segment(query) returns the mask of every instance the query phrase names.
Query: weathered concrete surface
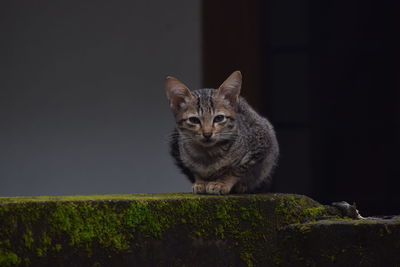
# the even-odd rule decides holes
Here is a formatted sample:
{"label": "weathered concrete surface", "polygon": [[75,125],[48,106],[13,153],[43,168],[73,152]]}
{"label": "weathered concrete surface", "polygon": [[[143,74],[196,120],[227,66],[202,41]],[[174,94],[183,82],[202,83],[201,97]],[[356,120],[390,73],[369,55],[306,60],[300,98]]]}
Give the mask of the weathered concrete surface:
{"label": "weathered concrete surface", "polygon": [[324,220],[300,224],[290,225],[281,230],[279,234],[279,247],[283,248],[282,265],[287,266],[386,266],[400,266],[400,217],[395,217],[390,219],[378,219],[352,220],[341,219],[339,220]]}
{"label": "weathered concrete surface", "polygon": [[[347,257],[353,257],[350,266],[364,266],[364,262],[392,264],[397,258],[392,254],[398,246],[399,228],[399,221],[369,223],[351,220],[334,220],[335,209],[320,204],[305,196],[285,194],[202,196],[190,194],[136,194],[126,195],[0,198],[0,266],[301,266],[308,265],[327,266],[334,263],[344,264]],[[386,245],[393,244],[387,251],[368,241],[366,237]],[[347,249],[339,254],[338,247]],[[374,234],[369,230],[374,224]],[[332,240],[332,244],[325,241]]]}

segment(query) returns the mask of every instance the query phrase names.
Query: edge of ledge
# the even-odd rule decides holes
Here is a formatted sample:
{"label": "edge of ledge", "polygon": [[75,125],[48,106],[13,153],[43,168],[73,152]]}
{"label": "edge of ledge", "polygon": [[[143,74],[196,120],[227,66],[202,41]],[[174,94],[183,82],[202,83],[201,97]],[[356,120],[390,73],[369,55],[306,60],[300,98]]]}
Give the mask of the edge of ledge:
{"label": "edge of ledge", "polygon": [[272,200],[284,198],[291,196],[305,197],[305,196],[294,194],[273,193],[261,194],[240,194],[218,195],[202,195],[190,193],[135,193],[133,194],[110,194],[88,195],[77,195],[55,196],[26,196],[0,197],[0,205],[9,204],[20,203],[43,202],[71,202],[94,201],[155,201],[182,200],[197,199],[195,200],[204,199],[216,199],[220,200],[239,199],[255,199],[259,200],[264,199],[270,199]]}

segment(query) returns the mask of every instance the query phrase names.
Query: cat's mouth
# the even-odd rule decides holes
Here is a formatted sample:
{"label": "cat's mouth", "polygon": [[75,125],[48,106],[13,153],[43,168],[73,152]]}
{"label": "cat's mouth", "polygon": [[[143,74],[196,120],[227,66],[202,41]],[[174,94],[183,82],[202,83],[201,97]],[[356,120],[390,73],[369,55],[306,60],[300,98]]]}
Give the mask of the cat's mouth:
{"label": "cat's mouth", "polygon": [[206,146],[210,146],[215,144],[216,143],[216,139],[214,138],[202,138],[200,141],[202,145]]}
{"label": "cat's mouth", "polygon": [[210,146],[214,144],[215,144],[215,138],[209,137],[203,137],[199,139],[198,140],[198,141],[201,145],[206,146]]}

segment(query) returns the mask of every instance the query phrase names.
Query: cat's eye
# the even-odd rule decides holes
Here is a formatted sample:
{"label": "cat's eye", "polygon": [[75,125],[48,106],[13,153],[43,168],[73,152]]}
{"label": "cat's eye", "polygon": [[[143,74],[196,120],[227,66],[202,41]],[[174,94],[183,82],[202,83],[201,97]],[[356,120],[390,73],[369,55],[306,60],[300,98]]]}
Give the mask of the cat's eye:
{"label": "cat's eye", "polygon": [[195,117],[189,117],[188,119],[190,123],[195,124],[200,124],[201,123],[199,118]]}
{"label": "cat's eye", "polygon": [[225,120],[225,116],[223,115],[217,115],[218,116],[215,116],[213,121],[214,123],[223,122],[221,121]]}

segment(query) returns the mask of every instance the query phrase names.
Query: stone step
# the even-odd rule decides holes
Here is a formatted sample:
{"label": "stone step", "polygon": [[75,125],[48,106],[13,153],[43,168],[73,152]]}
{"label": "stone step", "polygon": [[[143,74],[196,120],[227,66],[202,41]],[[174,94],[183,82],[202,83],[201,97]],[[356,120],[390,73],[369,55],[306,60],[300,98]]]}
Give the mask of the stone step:
{"label": "stone step", "polygon": [[[372,224],[365,220],[354,220],[339,217],[334,207],[324,206],[305,196],[290,194],[271,194],[213,196],[182,193],[148,194],[44,197],[0,197],[0,266],[195,266],[325,266],[345,263],[348,258],[352,264],[342,266],[374,266],[381,261],[392,266],[398,262],[398,255],[393,252],[400,247],[399,220],[375,220]],[[377,249],[378,243],[393,247],[385,249]],[[371,232],[370,225],[377,227]],[[355,244],[360,246],[352,249]]]}

